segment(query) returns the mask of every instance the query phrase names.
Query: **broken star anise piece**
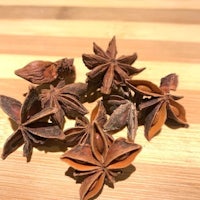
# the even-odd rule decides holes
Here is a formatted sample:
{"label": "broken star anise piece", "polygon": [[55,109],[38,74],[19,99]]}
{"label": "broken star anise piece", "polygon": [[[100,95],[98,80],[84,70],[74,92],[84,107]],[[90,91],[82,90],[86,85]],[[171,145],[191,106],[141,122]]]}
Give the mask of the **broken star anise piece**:
{"label": "broken star anise piece", "polygon": [[131,66],[135,61],[137,58],[137,54],[135,53],[131,55],[126,56],[122,56],[118,58],[116,58],[117,52],[116,44],[116,40],[114,36],[111,41],[109,43],[108,47],[106,51],[103,50],[98,46],[94,43],[93,44],[93,48],[94,54],[84,54],[82,55],[83,61],[87,67],[87,68],[91,70],[91,71],[87,73],[88,80],[87,78],[88,83],[92,82],[93,84],[97,84],[101,89],[101,93],[106,94],[110,94],[113,86],[116,85],[120,85],[118,84],[124,83],[125,79],[128,79],[144,70],[146,68],[137,69]]}
{"label": "broken star anise piece", "polygon": [[58,125],[48,122],[48,117],[56,112],[56,108],[48,108],[41,110],[40,105],[38,100],[38,96],[35,88],[31,88],[29,91],[23,104],[13,98],[2,95],[0,97],[0,105],[3,110],[18,126],[17,130],[9,137],[5,143],[3,148],[2,159],[4,159],[10,154],[23,144],[24,144],[23,150],[23,154],[27,159],[27,161],[30,161],[31,156],[34,143],[43,144],[48,139],[52,138],[59,139],[63,139],[63,133],[60,129]]}
{"label": "broken star anise piece", "polygon": [[79,116],[82,116],[88,113],[87,109],[83,106],[79,99],[82,99],[85,93],[87,86],[87,84],[81,83],[73,83],[63,86],[59,84],[55,87],[51,84],[49,89],[42,89],[40,95],[39,95],[42,105],[43,108],[49,107],[53,107],[57,108],[57,112],[52,116],[54,120],[55,121],[59,124],[61,128],[63,128],[65,121],[65,116],[66,116],[73,119]]}
{"label": "broken star anise piece", "polygon": [[34,61],[31,62],[22,68],[15,70],[15,74],[26,80],[30,81],[31,83],[38,84],[50,83],[54,82],[58,83],[60,80],[64,80],[67,83],[73,83],[75,79],[75,68],[73,65],[73,59],[70,59],[64,58],[62,59],[54,62],[38,60]]}
{"label": "broken star anise piece", "polygon": [[181,96],[177,96],[170,94],[170,90],[176,90],[177,85],[178,81],[178,78],[176,74],[171,74],[161,79],[160,87],[149,81],[143,80],[126,80],[126,83],[129,88],[134,91],[136,96],[138,95],[143,97],[141,101],[137,102],[139,110],[143,111],[145,131],[145,137],[150,141],[160,131],[163,124],[167,122],[167,120],[173,120],[176,124],[181,126],[188,127],[188,124],[186,118],[186,113],[184,107],[175,100],[182,98]]}
{"label": "broken star anise piece", "polygon": [[104,125],[104,129],[109,132],[112,131],[118,131],[122,129],[123,129],[126,125],[128,130],[127,135],[127,137],[129,141],[134,141],[136,134],[136,133],[138,126],[137,112],[136,108],[135,103],[130,100],[117,95],[111,95],[108,99],[104,100],[104,105],[105,103],[107,108],[108,106],[110,110],[113,111],[109,119]]}
{"label": "broken star anise piece", "polygon": [[85,178],[82,183],[80,189],[80,200],[87,200],[95,196],[100,192],[104,185],[105,181],[109,181],[112,184],[114,184],[116,176],[121,173],[121,169],[129,166],[141,150],[141,146],[136,144],[132,142],[129,142],[123,138],[119,138],[109,144],[107,136],[103,132],[103,130],[99,127],[97,123],[94,123],[98,132],[92,132],[90,139],[90,144],[79,144],[74,147],[70,150],[65,152],[61,158],[63,161],[67,162],[70,166],[76,170],[73,176],[84,176]]}

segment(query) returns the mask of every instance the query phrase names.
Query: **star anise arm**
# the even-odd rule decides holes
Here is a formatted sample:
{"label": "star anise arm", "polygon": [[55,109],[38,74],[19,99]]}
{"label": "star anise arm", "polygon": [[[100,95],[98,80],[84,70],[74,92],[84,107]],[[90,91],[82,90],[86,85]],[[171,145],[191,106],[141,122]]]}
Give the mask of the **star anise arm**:
{"label": "star anise arm", "polygon": [[93,52],[97,55],[103,58],[109,58],[107,54],[106,55],[106,51],[105,53],[101,47],[99,47],[94,41],[93,46]]}
{"label": "star anise arm", "polygon": [[107,61],[107,59],[98,55],[88,54],[83,54],[82,57],[84,63],[88,69],[92,70],[96,68],[97,66],[105,64]]}
{"label": "star anise arm", "polygon": [[[57,109],[55,108],[44,108],[44,109],[30,117],[27,121],[23,123],[23,126],[26,131],[27,135],[29,135],[34,143],[37,143],[41,137],[41,140],[53,138],[58,139],[64,139],[65,137],[63,132],[57,124],[50,123],[46,121],[42,121],[45,117],[49,117],[51,115],[55,114],[56,111],[57,113]],[[38,140],[37,139],[36,141],[34,137],[39,137]],[[30,135],[31,134],[33,135]]]}
{"label": "star anise arm", "polygon": [[59,108],[57,112],[55,112],[52,116],[52,121],[59,125],[59,126],[62,130],[64,128],[65,120],[65,115],[64,111],[60,108],[60,105],[59,105],[55,107]]}
{"label": "star anise arm", "polygon": [[[40,105],[38,93],[35,87],[31,86],[22,105],[21,112],[21,122],[19,123],[23,123],[27,121],[27,119],[31,118],[34,119],[31,117],[35,115],[35,114],[40,112],[41,110],[41,105]],[[36,115],[37,116],[39,117],[40,116]],[[35,117],[34,121],[36,119]]]}
{"label": "star anise arm", "polygon": [[117,59],[118,62],[121,63],[126,63],[128,65],[132,65],[137,59],[137,55],[138,54],[134,53],[130,55],[128,55],[124,56],[126,55],[121,56],[118,58]]}
{"label": "star anise arm", "polygon": [[22,131],[24,141],[23,152],[23,156],[26,157],[28,163],[30,161],[32,154],[33,149],[33,145],[32,142],[28,136],[28,134],[26,134],[25,130],[23,133]]}
{"label": "star anise arm", "polygon": [[127,131],[128,129],[127,136],[128,141],[134,141],[136,136],[136,134],[138,127],[138,114],[135,104],[132,103],[131,106],[129,113],[127,125]]}
{"label": "star anise arm", "polygon": [[127,74],[127,77],[128,75],[130,79],[133,75],[136,75],[143,71],[144,69],[145,71],[145,67],[141,68],[136,68],[126,63],[122,63],[118,62],[118,65],[121,69],[122,70]]}
{"label": "star anise arm", "polygon": [[0,106],[5,113],[13,120],[17,123],[20,123],[20,113],[22,104],[17,100],[13,98],[3,95],[0,95]]}
{"label": "star anise arm", "polygon": [[32,126],[27,127],[27,130],[32,134],[36,136],[37,136],[48,139],[54,139],[52,138],[58,139],[62,139],[62,141],[65,137],[64,133],[63,132],[58,125],[52,123],[44,122],[39,122],[32,124]]}
{"label": "star anise arm", "polygon": [[157,104],[150,113],[146,116],[145,121],[145,136],[147,140],[151,140],[154,136],[156,136],[161,129],[161,128],[164,124],[166,121],[167,117],[166,102],[161,102]]}
{"label": "star anise arm", "polygon": [[95,158],[101,163],[103,163],[108,150],[109,143],[109,139],[105,133],[104,133],[102,128],[97,124],[99,123],[94,123],[93,128],[90,135],[90,140],[91,148]]}
{"label": "star anise arm", "polygon": [[105,123],[107,120],[106,111],[105,109],[102,101],[99,101],[93,110],[92,110],[90,118],[91,123],[96,122],[102,127]]}
{"label": "star anise arm", "polygon": [[81,185],[80,190],[80,199],[83,200],[88,200],[90,199],[99,193],[103,187],[105,179],[105,172],[104,174],[102,170],[91,175],[84,179],[84,180]]}
{"label": "star anise arm", "polygon": [[87,133],[87,129],[88,128],[84,127],[77,126],[72,128],[66,129],[65,132],[64,130],[65,140],[69,147],[70,146],[74,146],[78,144],[82,144],[86,143],[87,139],[89,135],[88,131]]}
{"label": "star anise arm", "polygon": [[11,135],[8,137],[3,147],[3,151],[1,157],[3,158],[1,159],[6,159],[6,157],[20,147],[24,142],[24,140],[22,134],[20,130],[15,131],[12,135]]}
{"label": "star anise arm", "polygon": [[143,80],[126,80],[126,84],[129,88],[135,92],[140,94],[142,95],[156,97],[162,96],[163,94],[162,90],[156,85],[153,83],[149,81]]}
{"label": "star anise arm", "polygon": [[114,59],[116,57],[117,53],[116,40],[115,36],[114,36],[109,43],[107,48],[106,53],[110,58]]}
{"label": "star anise arm", "polygon": [[128,73],[125,71],[117,64],[116,66],[115,64],[115,80],[117,83],[118,84],[122,82],[123,83],[125,82],[123,81],[130,78]]}
{"label": "star anise arm", "polygon": [[95,159],[91,150],[91,148],[89,144],[80,144],[78,145],[77,145],[68,151],[67,151],[62,155],[61,159],[75,169],[81,171],[91,171],[99,169],[100,163]]}
{"label": "star anise arm", "polygon": [[123,138],[119,138],[114,141],[114,142],[110,147],[104,164],[107,166],[107,169],[112,170],[121,169],[126,167],[129,166],[136,157],[141,150],[142,148],[141,146],[132,142],[130,142]]}
{"label": "star anise arm", "polygon": [[111,63],[105,74],[103,78],[101,89],[101,93],[105,94],[109,94],[111,93],[112,85],[114,80],[115,70],[114,72],[115,68],[115,67],[113,63]]}
{"label": "star anise arm", "polygon": [[65,113],[66,116],[72,118],[78,117],[80,115],[84,115],[88,113],[87,109],[83,106],[83,105],[75,96],[68,94],[62,94],[58,97],[58,101],[60,102],[61,107]]}
{"label": "star anise arm", "polygon": [[173,99],[169,99],[169,104],[167,105],[168,111],[168,118],[172,119],[177,122],[177,123],[186,126],[184,127],[188,127],[189,126],[186,119],[186,112],[183,106],[174,100]]}
{"label": "star anise arm", "polygon": [[53,113],[57,112],[57,108],[48,107],[46,108],[45,108],[31,116],[31,117],[22,123],[25,127],[26,126],[37,121],[49,116],[55,114]]}
{"label": "star anise arm", "polygon": [[109,65],[110,64],[107,63],[99,65],[89,72],[87,73],[86,74],[88,78],[87,81],[90,81],[97,82],[101,80],[101,82],[103,78],[105,73],[106,73],[107,69],[108,69]]}
{"label": "star anise arm", "polygon": [[59,92],[63,94],[70,94],[75,96],[82,102],[83,100],[83,103],[85,99],[85,95],[87,91],[88,84],[79,82],[78,83],[74,83],[66,85],[63,87],[59,89]]}

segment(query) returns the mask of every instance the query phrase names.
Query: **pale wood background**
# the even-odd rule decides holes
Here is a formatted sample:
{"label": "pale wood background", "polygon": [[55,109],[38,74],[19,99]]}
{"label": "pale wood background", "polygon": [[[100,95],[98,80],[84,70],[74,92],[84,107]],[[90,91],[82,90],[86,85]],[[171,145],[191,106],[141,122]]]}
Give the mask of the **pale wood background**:
{"label": "pale wood background", "polygon": [[[112,36],[116,34],[119,55],[137,52],[139,57],[134,66],[147,68],[138,78],[148,79],[158,84],[161,77],[173,72],[179,74],[179,86],[176,94],[185,96],[180,102],[186,107],[188,121],[191,126],[187,129],[182,128],[174,130],[164,126],[159,136],[148,142],[144,139],[143,128],[139,128],[136,142],[143,146],[143,150],[133,163],[137,170],[129,176],[128,175],[132,168],[127,171],[127,180],[115,183],[115,189],[105,186],[103,192],[97,199],[102,200],[129,200],[164,199],[171,200],[200,199],[200,80],[200,0],[118,0],[102,1],[88,0],[84,1],[78,0],[69,1],[65,0],[51,0],[47,1],[37,0],[32,1],[22,0],[0,0],[0,93],[22,100],[22,95],[30,84],[14,75],[14,70],[22,67],[32,60],[40,59],[54,61],[63,57],[75,58],[75,63],[77,71],[77,81],[84,81],[86,69],[83,64],[81,58],[81,53],[92,53],[92,43],[94,41],[105,49]],[[58,159],[62,153],[55,145],[47,151],[35,149],[30,164],[23,159],[21,147],[4,161],[0,160],[0,199],[33,200],[39,199],[56,200],[78,200],[80,184],[76,184],[74,179],[64,175],[69,166]],[[6,115],[0,109],[0,151],[6,139],[13,131]],[[73,126],[74,121],[68,121],[67,126]],[[91,110],[94,105],[85,105]],[[127,134],[125,130],[118,135]]]}

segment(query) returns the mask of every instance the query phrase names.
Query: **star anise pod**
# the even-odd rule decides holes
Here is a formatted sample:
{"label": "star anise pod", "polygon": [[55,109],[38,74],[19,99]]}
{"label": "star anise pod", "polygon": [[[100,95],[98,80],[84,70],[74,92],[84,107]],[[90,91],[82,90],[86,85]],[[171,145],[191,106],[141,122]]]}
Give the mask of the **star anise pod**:
{"label": "star anise pod", "polygon": [[112,184],[114,184],[116,176],[120,173],[122,169],[130,165],[141,149],[141,146],[127,141],[123,138],[119,138],[112,142],[113,143],[108,143],[108,139],[106,134],[104,133],[102,128],[94,121],[94,125],[98,131],[93,132],[90,136],[90,144],[79,144],[74,147],[70,150],[64,153],[64,155],[60,158],[64,161],[67,162],[70,166],[76,170],[73,176],[84,176],[86,177],[83,181],[80,188],[80,200],[87,200],[93,197],[99,193],[103,187],[105,182],[108,181]]}
{"label": "star anise pod", "polygon": [[87,67],[87,68],[91,70],[91,71],[87,73],[88,80],[87,78],[88,83],[92,82],[90,85],[95,84],[99,87],[101,87],[101,93],[106,94],[110,94],[113,86],[118,85],[122,83],[124,83],[125,79],[128,79],[144,70],[146,68],[137,69],[131,66],[135,61],[137,58],[137,54],[135,53],[131,55],[126,56],[122,56],[118,58],[116,58],[117,52],[116,44],[116,40],[114,36],[111,41],[109,43],[108,47],[106,51],[103,50],[98,46],[94,43],[93,44],[93,48],[94,54],[84,54],[82,55],[83,61]]}
{"label": "star anise pod", "polygon": [[23,144],[24,144],[23,149],[23,154],[29,162],[31,157],[33,146],[33,144],[43,144],[46,140],[51,138],[56,139],[63,139],[63,133],[60,129],[58,125],[48,122],[48,117],[56,112],[56,108],[51,108],[41,109],[38,99],[38,96],[35,88],[31,88],[29,91],[23,104],[22,104],[17,100],[13,98],[2,95],[0,97],[0,105],[4,112],[16,123],[18,127],[10,137],[6,141],[3,148],[2,159],[4,159],[10,154]]}
{"label": "star anise pod", "polygon": [[138,109],[144,111],[143,116],[145,116],[145,120],[144,124],[145,128],[145,137],[150,141],[160,131],[163,124],[167,122],[167,120],[172,120],[177,124],[188,128],[188,124],[186,118],[186,113],[184,107],[175,100],[182,98],[181,96],[177,96],[170,94],[170,90],[176,90],[178,82],[178,78],[176,74],[169,74],[169,75],[161,79],[160,87],[149,81],[143,80],[127,80],[126,83],[128,87],[132,90],[138,95],[142,98],[141,102],[138,102]]}
{"label": "star anise pod", "polygon": [[129,141],[134,141],[136,135],[136,131],[138,127],[137,110],[134,102],[127,98],[127,99],[118,95],[111,95],[109,98],[105,99],[104,98],[104,103],[106,106],[109,113],[111,112],[112,113],[109,119],[104,125],[104,129],[109,132],[112,131],[117,131],[122,130],[126,125],[127,127],[128,132],[127,133],[127,137]]}
{"label": "star anise pod", "polygon": [[84,107],[80,101],[83,97],[86,91],[87,85],[88,84],[80,83],[72,83],[64,86],[59,84],[55,87],[51,84],[49,89],[41,89],[41,92],[39,96],[42,104],[43,109],[44,108],[49,107],[53,107],[57,108],[57,112],[52,116],[54,120],[55,121],[59,124],[61,128],[63,128],[65,121],[65,116],[66,116],[73,119],[79,116],[82,116],[88,113],[87,109]]}
{"label": "star anise pod", "polygon": [[[102,102],[100,100],[97,105],[92,111],[90,119],[90,121],[85,117],[77,117],[75,127],[65,130],[64,133],[66,136],[65,140],[66,140],[67,143],[71,144],[71,146],[75,146],[77,144],[82,144],[89,143],[90,137],[90,135],[97,131],[96,128],[96,124],[98,124],[98,127],[101,127],[101,129],[106,122],[107,118],[105,109]],[[111,135],[107,135],[107,137],[110,139],[108,140],[112,140],[112,136]]]}
{"label": "star anise pod", "polygon": [[15,74],[35,84],[53,83],[53,82],[57,83],[61,80],[64,80],[66,84],[67,83],[73,83],[75,79],[75,68],[73,65],[73,59],[70,59],[64,58],[62,59],[54,62],[38,60],[34,61],[31,62],[22,68],[15,70]]}

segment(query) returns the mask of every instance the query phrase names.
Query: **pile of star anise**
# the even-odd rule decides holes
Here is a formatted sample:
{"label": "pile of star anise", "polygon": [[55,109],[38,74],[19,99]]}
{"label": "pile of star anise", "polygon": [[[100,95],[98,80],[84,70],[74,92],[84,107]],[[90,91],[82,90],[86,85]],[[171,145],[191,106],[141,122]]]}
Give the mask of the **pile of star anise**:
{"label": "pile of star anise", "polygon": [[[0,106],[13,122],[17,124],[17,128],[14,132],[7,140],[3,149],[2,158],[4,159],[23,144],[23,154],[30,162],[33,147],[39,145],[45,145],[47,140],[57,141],[60,140],[69,148],[61,157],[74,171],[73,175],[77,178],[81,177],[82,183],[80,189],[80,199],[85,200],[96,197],[102,189],[105,183],[114,184],[116,176],[123,172],[123,169],[129,166],[137,155],[141,150],[141,146],[134,143],[138,126],[144,125],[144,134],[147,140],[150,140],[159,133],[163,124],[176,125],[184,127],[188,127],[185,115],[185,110],[183,106],[176,101],[183,97],[170,94],[170,90],[176,90],[178,79],[176,74],[170,74],[160,80],[160,87],[148,80],[137,80],[132,77],[143,71],[145,68],[138,69],[131,66],[137,58],[137,54],[123,56],[116,58],[117,52],[115,36],[113,37],[108,46],[106,51],[102,50],[99,46],[94,43],[93,48],[94,54],[83,54],[82,58],[85,65],[89,70],[85,83],[78,83],[74,82],[76,76],[73,64],[73,59],[64,58],[55,62],[45,61],[34,61],[28,64],[24,67],[15,71],[15,74],[33,83],[25,95],[25,101],[22,103],[15,99],[4,95],[0,95]],[[90,120],[86,116],[88,112],[84,105],[85,102],[90,103],[95,101],[97,102],[90,115]],[[67,119],[75,119],[75,126],[66,130],[64,125]],[[125,128],[127,129],[127,136],[121,137],[116,139],[113,135]]]}

